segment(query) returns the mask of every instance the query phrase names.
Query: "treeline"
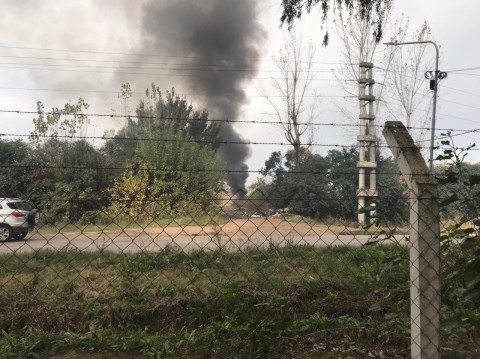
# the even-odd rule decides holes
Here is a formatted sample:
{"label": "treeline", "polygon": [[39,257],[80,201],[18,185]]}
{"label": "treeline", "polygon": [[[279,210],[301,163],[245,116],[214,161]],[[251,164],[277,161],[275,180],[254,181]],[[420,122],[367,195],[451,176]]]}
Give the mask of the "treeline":
{"label": "treeline", "polygon": [[[263,177],[255,182],[253,196],[258,198],[262,195],[269,200],[275,209],[284,210],[312,218],[321,219],[330,217],[343,220],[356,221],[358,214],[358,173],[357,164],[359,157],[358,149],[354,147],[346,147],[339,150],[330,150],[325,157],[313,153],[303,146],[298,153],[293,150],[287,151],[284,156],[279,152],[273,152],[262,170]],[[393,159],[378,155],[377,180],[378,196],[374,201],[377,207],[376,212],[390,222],[398,223],[407,219],[405,191],[406,187],[401,184],[399,174]],[[367,188],[369,179],[367,175]]]}
{"label": "treeline", "polygon": [[21,197],[31,201],[42,210],[42,223],[52,224],[61,222],[89,224],[121,219],[125,217],[136,220],[182,216],[187,215],[192,216],[209,211],[215,197],[224,187],[226,176],[225,166],[216,156],[219,140],[219,127],[208,121],[208,112],[196,110],[172,90],[162,94],[157,86],[152,85],[146,96],[137,106],[135,116],[127,117],[126,122],[120,130],[106,132],[104,145],[98,149],[82,137],[88,124],[87,105],[82,98],[75,104],[68,104],[63,108],[54,108],[46,113],[42,104],[38,103],[38,115],[34,120],[35,128],[28,141],[18,140],[0,140],[0,160],[3,166],[0,176],[0,197]]}
{"label": "treeline", "polygon": [[[32,201],[42,212],[42,221],[47,224],[70,223],[106,223],[123,219],[148,220],[164,218],[193,217],[218,210],[220,203],[225,203],[221,193],[227,191],[228,171],[216,153],[221,142],[219,124],[211,122],[207,111],[198,111],[172,89],[164,94],[153,84],[131,116],[120,117],[124,122],[120,130],[106,132],[102,147],[98,148],[84,138],[89,121],[87,114],[88,104],[83,100],[47,111],[38,102],[38,114],[34,121],[34,129],[28,141],[0,139],[0,197],[20,197]],[[324,156],[312,152],[306,147],[285,152],[273,152],[261,172],[262,176],[251,186],[249,196],[259,210],[269,212],[281,210],[317,219],[334,218],[356,222],[358,210],[358,151],[354,146],[330,151]],[[376,213],[388,222],[397,224],[408,220],[407,193],[392,159],[378,154]],[[470,217],[478,216],[468,203],[479,204],[478,194],[465,189],[461,181],[442,181],[440,193],[444,198],[458,194],[455,208],[442,209],[445,216],[455,217],[461,212]],[[480,164],[463,166],[470,172],[480,174]],[[446,168],[438,165],[437,173],[445,172]]]}

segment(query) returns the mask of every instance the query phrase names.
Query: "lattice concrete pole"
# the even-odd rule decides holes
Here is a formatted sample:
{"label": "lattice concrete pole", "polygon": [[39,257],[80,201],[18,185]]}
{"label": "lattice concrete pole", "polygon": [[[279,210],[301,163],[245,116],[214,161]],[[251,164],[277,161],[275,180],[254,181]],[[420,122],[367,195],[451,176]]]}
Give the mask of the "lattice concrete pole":
{"label": "lattice concrete pole", "polygon": [[440,359],[440,353],[440,232],[438,194],[437,182],[430,172],[423,158],[402,122],[387,122],[383,132],[387,143],[393,153],[398,166],[409,187],[412,197],[410,201],[410,261],[411,327],[411,359]]}
{"label": "lattice concrete pole", "polygon": [[[356,164],[359,169],[359,186],[357,192],[359,210],[364,207],[369,198],[377,196],[376,183],[376,145],[375,124],[374,105],[375,97],[373,94],[373,87],[374,83],[372,70],[374,64],[365,62],[359,64],[359,97],[360,115],[360,133],[358,137],[359,145],[359,162]],[[358,213],[358,222],[363,226],[367,221],[365,213]],[[367,190],[366,183],[366,176],[369,175],[369,185]]]}
{"label": "lattice concrete pole", "polygon": [[360,117],[360,134],[358,139],[359,141],[359,163],[357,166],[359,168],[358,189],[357,193],[358,199],[358,221],[360,225],[365,225],[365,213],[361,213],[361,209],[365,207],[365,198],[363,194],[365,187],[365,178],[366,172],[365,168],[359,165],[361,163],[365,162],[365,143],[359,139],[364,137],[366,133],[366,121],[365,117],[367,116],[366,106],[366,102],[364,99],[366,95],[365,74],[365,70],[360,66],[359,89],[359,95]]}
{"label": "lattice concrete pole", "polygon": [[367,136],[368,134],[367,142],[369,146],[369,159],[371,163],[376,165],[371,167],[370,172],[370,179],[369,183],[370,195],[372,197],[377,195],[376,188],[376,167],[377,163],[376,158],[376,147],[377,142],[376,133],[376,128],[374,102],[375,99],[373,90],[374,88],[374,83],[372,69],[373,65],[372,63],[368,70],[369,75],[368,77],[370,81],[368,85],[369,91],[369,95],[372,100],[369,101],[369,112],[368,127]]}

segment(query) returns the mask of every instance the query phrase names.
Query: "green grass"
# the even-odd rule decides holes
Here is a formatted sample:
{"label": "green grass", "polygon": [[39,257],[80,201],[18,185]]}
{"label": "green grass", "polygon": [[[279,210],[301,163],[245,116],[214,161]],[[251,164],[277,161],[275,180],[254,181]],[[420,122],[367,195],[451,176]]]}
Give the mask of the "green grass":
{"label": "green grass", "polygon": [[[321,249],[288,246],[280,249],[273,247],[269,250],[240,253],[171,252],[129,255],[67,251],[0,256],[0,358],[314,358],[405,358],[409,356],[408,265],[403,249],[390,246],[369,246],[361,248],[334,247]],[[446,341],[448,348],[462,342],[464,358],[478,356],[479,350],[468,335],[461,338],[453,330]],[[463,315],[474,320],[478,313],[466,308]],[[454,358],[452,351],[443,356]]]}

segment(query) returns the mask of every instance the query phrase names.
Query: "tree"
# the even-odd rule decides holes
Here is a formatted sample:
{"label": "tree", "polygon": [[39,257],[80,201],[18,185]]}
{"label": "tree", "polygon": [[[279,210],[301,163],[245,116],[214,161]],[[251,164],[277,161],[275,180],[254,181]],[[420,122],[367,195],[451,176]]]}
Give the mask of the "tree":
{"label": "tree", "polygon": [[108,139],[104,147],[104,151],[111,159],[114,167],[123,167],[130,162],[134,155],[139,143],[138,139],[148,138],[157,133],[170,129],[179,134],[185,135],[202,146],[208,146],[214,150],[218,149],[219,143],[219,126],[208,121],[208,112],[195,110],[187,101],[176,94],[174,89],[167,91],[164,96],[157,85],[152,84],[150,89],[146,89],[146,98],[140,101],[136,109],[136,119],[128,118],[127,125],[115,134],[111,132],[105,135]]}
{"label": "tree", "polygon": [[29,169],[31,173],[28,189],[28,197],[42,210],[42,223],[55,224],[62,222],[74,222],[83,221],[88,224],[96,220],[97,215],[104,203],[101,197],[101,193],[106,186],[105,159],[102,153],[85,140],[76,136],[81,135],[89,121],[86,111],[90,106],[80,97],[75,104],[68,103],[62,108],[54,108],[49,112],[45,112],[42,102],[37,102],[38,116],[33,121],[35,127],[30,137],[32,146],[31,151]]}
{"label": "tree", "polygon": [[[372,14],[368,17],[362,16],[361,9],[357,9],[353,10],[349,13],[344,13],[341,8],[338,9],[335,20],[335,30],[341,42],[341,55],[344,60],[344,64],[335,75],[339,84],[346,94],[355,99],[353,101],[358,102],[358,89],[359,71],[358,64],[362,62],[373,62],[376,56],[377,47],[378,43],[377,38],[377,25],[381,17],[384,24],[387,23],[390,17],[393,5],[393,0],[385,0],[381,11]],[[375,114],[377,115],[384,91],[384,86],[378,86],[374,87],[376,100]],[[347,107],[342,103],[339,107],[342,113],[356,125],[358,122],[358,114],[352,115]],[[384,59],[386,63],[380,66],[388,68],[392,54],[389,58]]]}
{"label": "tree", "polygon": [[[380,84],[374,87],[374,93],[376,101],[375,111],[378,120],[382,109],[386,109],[390,118],[397,119],[406,123],[407,127],[415,127],[422,130],[415,131],[415,138],[417,142],[422,140],[426,133],[425,126],[429,115],[428,111],[419,113],[418,108],[425,100],[425,96],[428,90],[420,70],[426,67],[425,56],[426,45],[404,46],[395,46],[389,47],[381,59],[377,54],[376,25],[381,15],[384,26],[388,24],[393,7],[393,0],[384,0],[382,14],[374,13],[368,18],[362,17],[359,9],[355,10],[349,15],[339,10],[336,15],[335,24],[335,30],[342,44],[341,54],[345,61],[345,65],[341,67],[340,75],[336,76],[339,84],[345,92],[357,101],[359,73],[358,62],[374,62],[380,70],[375,70],[376,74],[383,72]],[[392,26],[392,32],[389,36],[391,41],[405,42],[409,34],[409,20],[402,15]],[[430,39],[430,30],[425,22],[414,34],[411,41],[424,41]],[[354,115],[344,102],[338,106],[347,119],[354,124],[358,123],[358,115]]]}
{"label": "tree", "polygon": [[356,193],[358,186],[358,175],[356,172],[356,167],[358,159],[358,149],[353,147],[337,150],[330,150],[327,155],[326,159],[328,166],[329,197],[331,198],[332,204],[330,208],[330,216],[340,219],[349,220],[355,220],[357,216],[358,205],[358,201]]}
{"label": "tree", "polygon": [[111,204],[110,212],[114,215],[126,215],[134,219],[170,218],[178,216],[194,216],[198,214],[207,212],[217,193],[222,189],[226,173],[212,149],[207,146],[202,146],[180,131],[170,128],[165,130],[152,133],[149,139],[140,140],[134,156],[129,167],[114,183],[108,190]]}
{"label": "tree", "polygon": [[[322,13],[322,22],[325,23],[327,21],[328,15],[332,6],[338,5],[340,11],[345,11],[351,14],[357,8],[361,18],[369,19],[373,14],[377,15],[375,37],[376,41],[379,42],[383,35],[383,12],[384,0],[282,0],[283,13],[280,20],[282,24],[287,23],[289,30],[293,25],[294,21],[301,18],[306,10],[308,14],[315,6],[320,6]],[[328,28],[324,36],[323,44],[328,46],[329,38]]]}
{"label": "tree", "polygon": [[265,166],[262,170],[263,176],[270,176],[272,179],[267,191],[267,197],[274,208],[279,209],[283,209],[288,207],[291,212],[304,216],[315,218],[323,218],[328,215],[330,203],[328,195],[327,163],[323,157],[318,154],[313,154],[306,147],[301,147],[299,155],[293,150],[288,150],[284,157],[278,152],[273,152],[269,160],[266,161]]}
{"label": "tree", "polygon": [[[417,143],[421,143],[427,133],[428,122],[430,114],[431,107],[429,102],[426,111],[417,111],[423,105],[428,94],[429,90],[423,75],[423,70],[428,67],[425,55],[427,44],[417,44],[410,46],[406,46],[390,47],[390,52],[388,56],[390,61],[386,78],[387,89],[392,95],[388,97],[398,99],[396,108],[390,101],[386,103],[390,118],[404,122]],[[395,24],[396,31],[392,36],[391,40],[401,42],[410,41],[414,42],[430,40],[431,36],[431,32],[426,22],[415,32],[410,40],[407,39],[409,31],[409,20],[402,17]],[[399,104],[400,110],[395,110],[397,109]]]}
{"label": "tree", "polygon": [[267,88],[265,85],[261,85],[262,94],[274,110],[274,115],[278,120],[282,127],[285,138],[293,147],[295,155],[299,157],[301,145],[312,142],[313,138],[312,132],[306,142],[301,138],[308,130],[312,131],[312,124],[311,124],[315,107],[315,100],[309,104],[307,102],[307,92],[313,80],[312,66],[312,62],[314,54],[314,49],[311,43],[305,46],[301,37],[292,32],[286,41],[284,49],[280,50],[279,57],[272,57],[280,74],[271,75],[271,86]]}
{"label": "tree", "polygon": [[[98,214],[104,204],[102,193],[107,184],[104,166],[104,155],[85,140],[69,141],[60,141],[56,139],[51,139],[33,148],[32,159],[30,170],[32,171],[28,189],[28,197],[42,210],[42,222],[47,224],[70,223],[81,221],[85,223],[94,223],[98,218]],[[55,157],[48,155],[54,147],[58,152]]]}
{"label": "tree", "polygon": [[31,139],[38,142],[50,138],[73,137],[84,129],[84,126],[88,125],[89,120],[85,111],[88,110],[89,106],[83,98],[79,98],[75,104],[68,103],[62,108],[52,108],[51,112],[45,112],[43,103],[39,101],[37,103],[37,107],[38,117],[33,120],[34,126],[34,130],[30,136]]}
{"label": "tree", "polygon": [[[350,147],[340,150],[330,150],[325,158],[317,154],[312,154],[307,148],[302,148],[302,158],[300,163],[297,162],[292,149],[282,156],[280,152],[273,152],[262,170],[262,175],[270,181],[261,184],[261,190],[274,208],[281,209],[288,207],[293,213],[318,219],[332,217],[342,220],[354,221],[357,215],[358,203],[356,196],[358,178],[355,168],[358,158],[358,148]],[[379,173],[378,183],[380,195],[378,202],[377,212],[389,223],[399,223],[407,219],[403,211],[405,186],[400,183],[397,169],[392,159],[379,156]]]}
{"label": "tree", "polygon": [[207,211],[215,196],[223,187],[226,173],[215,152],[219,144],[218,138],[219,126],[208,122],[208,112],[195,110],[185,99],[177,96],[174,89],[163,95],[157,86],[153,85],[146,92],[146,99],[141,100],[136,109],[136,119],[129,119],[127,125],[115,135],[107,140],[104,150],[116,168],[127,168],[116,172],[112,177],[113,183],[107,192],[110,198],[110,211],[115,215],[127,215],[131,217],[153,218],[163,216],[194,215],[202,211]]}
{"label": "tree", "polygon": [[0,192],[3,197],[26,197],[28,186],[32,172],[29,166],[31,163],[31,151],[27,143],[21,140],[8,140],[0,139],[0,162],[2,165],[2,170],[0,173]]}

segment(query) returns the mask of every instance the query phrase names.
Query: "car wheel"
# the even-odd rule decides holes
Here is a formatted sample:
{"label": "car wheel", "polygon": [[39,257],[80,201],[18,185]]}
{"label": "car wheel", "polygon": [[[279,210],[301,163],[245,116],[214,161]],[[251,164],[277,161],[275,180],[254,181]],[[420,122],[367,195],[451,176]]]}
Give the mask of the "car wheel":
{"label": "car wheel", "polygon": [[4,224],[0,225],[0,240],[7,241],[11,239],[13,235],[13,233],[12,229],[8,226]]}
{"label": "car wheel", "polygon": [[14,238],[17,239],[22,239],[26,237],[28,233],[29,232],[24,232],[26,233],[20,233],[14,234]]}
{"label": "car wheel", "polygon": [[37,209],[34,209],[30,211],[27,217],[27,220],[28,224],[32,226],[36,224],[37,215],[38,211]]}

